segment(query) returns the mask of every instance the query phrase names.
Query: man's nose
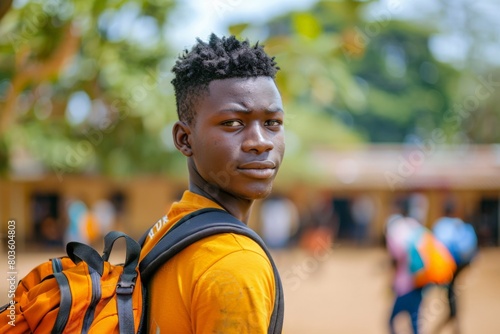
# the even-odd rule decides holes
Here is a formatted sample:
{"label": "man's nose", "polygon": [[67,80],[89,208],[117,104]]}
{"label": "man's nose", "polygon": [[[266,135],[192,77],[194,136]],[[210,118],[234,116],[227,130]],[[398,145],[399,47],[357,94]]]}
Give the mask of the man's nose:
{"label": "man's nose", "polygon": [[268,151],[272,150],[274,148],[274,144],[272,140],[272,137],[268,130],[261,124],[256,122],[247,126],[246,136],[242,146],[242,149],[246,152],[254,151],[254,152],[259,154]]}

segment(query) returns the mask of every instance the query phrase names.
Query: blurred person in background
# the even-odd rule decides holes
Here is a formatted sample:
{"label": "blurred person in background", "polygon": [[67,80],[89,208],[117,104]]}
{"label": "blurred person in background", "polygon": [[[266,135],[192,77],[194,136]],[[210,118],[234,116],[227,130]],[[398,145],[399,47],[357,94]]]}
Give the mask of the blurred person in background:
{"label": "blurred person in background", "polygon": [[395,269],[393,287],[396,297],[389,320],[389,324],[391,333],[396,333],[395,320],[400,313],[405,312],[409,314],[413,333],[417,334],[422,331],[423,323],[419,320],[420,307],[422,302],[423,294],[427,287],[435,285],[440,286],[449,284],[456,270],[456,265],[451,254],[444,244],[434,236],[431,231],[414,218],[408,216],[410,201],[404,200],[398,202],[396,207],[399,211],[389,217],[386,226],[386,245],[393,262]]}
{"label": "blurred person in background", "polygon": [[85,222],[85,217],[88,211],[86,204],[82,201],[77,199],[69,199],[67,206],[67,213],[68,225],[65,232],[64,239],[64,245],[71,241],[77,241],[79,242],[88,243],[88,237],[86,233],[86,229],[82,228]]}
{"label": "blurred person in background", "polygon": [[362,195],[354,199],[351,208],[351,212],[355,225],[354,235],[357,245],[362,246],[367,244],[369,237],[368,233],[373,217],[375,213],[375,205],[371,196],[367,195]]}
{"label": "blurred person in background", "polygon": [[463,220],[455,216],[455,205],[450,201],[445,204],[444,216],[438,219],[433,226],[433,232],[436,238],[444,244],[450,252],[457,266],[456,270],[451,281],[447,286],[447,296],[449,308],[449,315],[440,326],[441,329],[450,323],[454,323],[454,332],[459,334],[459,325],[457,317],[457,305],[456,282],[459,276],[471,263],[477,254],[478,246],[477,236],[472,225],[464,222]]}
{"label": "blurred person in background", "polygon": [[116,215],[116,211],[113,205],[109,200],[105,199],[101,199],[93,204],[92,209],[92,213],[95,218],[100,235],[104,236],[113,229],[115,225]]}
{"label": "blurred person in background", "polygon": [[410,245],[421,232],[424,227],[414,219],[406,216],[407,211],[404,207],[400,213],[396,213],[390,216],[387,221],[385,235],[387,249],[394,265],[395,271],[393,282],[393,289],[396,296],[389,320],[390,333],[396,333],[395,324],[395,320],[398,315],[403,312],[407,312],[411,320],[411,326],[415,334],[419,333],[419,311],[422,300],[423,287],[415,285],[414,276],[410,269],[410,255],[409,253]]}
{"label": "blurred person in background", "polygon": [[270,248],[281,249],[287,247],[293,234],[298,230],[298,211],[294,203],[289,199],[283,196],[273,195],[266,199],[262,204],[261,209],[262,235],[263,239]]}
{"label": "blurred person in background", "polygon": [[313,201],[312,206],[308,213],[309,214],[301,219],[303,223],[299,232],[298,241],[299,247],[314,256],[322,256],[330,250],[337,235],[338,235],[339,225],[338,217],[335,211],[331,195],[326,193],[321,193],[318,198]]}
{"label": "blurred person in background", "polygon": [[94,214],[82,200],[77,199],[68,201],[67,213],[68,225],[65,232],[64,239],[64,245],[71,241],[75,241],[87,244],[96,242],[101,235],[97,220]]}

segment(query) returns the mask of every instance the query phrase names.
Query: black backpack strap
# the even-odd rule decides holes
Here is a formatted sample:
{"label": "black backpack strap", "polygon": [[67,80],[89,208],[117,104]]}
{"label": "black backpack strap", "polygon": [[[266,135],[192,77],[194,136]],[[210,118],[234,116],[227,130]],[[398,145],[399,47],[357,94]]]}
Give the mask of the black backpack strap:
{"label": "black backpack strap", "polygon": [[104,237],[104,249],[102,257],[104,261],[108,261],[115,241],[120,238],[124,238],[126,243],[126,257],[125,262],[123,265],[124,268],[116,287],[117,307],[119,322],[119,334],[135,334],[135,329],[133,311],[132,295],[135,288],[137,275],[136,269],[138,264],[141,248],[139,244],[132,238],[124,233],[116,231],[111,231]]}
{"label": "black backpack strap", "polygon": [[283,324],[284,314],[284,301],[282,283],[276,266],[269,251],[260,236],[246,225],[222,209],[206,208],[195,212],[183,218],[171,228],[144,258],[139,265],[139,269],[141,273],[141,278],[144,282],[148,282],[157,270],[162,265],[185,248],[193,243],[209,236],[224,233],[233,233],[246,236],[255,241],[266,253],[272,266],[275,279],[275,303],[268,330],[268,334],[276,334],[281,333]]}
{"label": "black backpack strap", "polygon": [[[119,321],[119,332],[122,334],[134,334],[135,330],[133,311],[132,295],[135,288],[137,274],[136,270],[140,255],[141,247],[134,239],[122,232],[116,231],[111,231],[104,237],[104,250],[102,256],[90,246],[77,242],[71,242],[67,244],[67,254],[73,261],[76,264],[82,261],[87,263],[94,287],[92,293],[98,293],[99,297],[95,299],[97,303],[100,298],[100,278],[103,274],[104,268],[104,262],[108,261],[114,244],[119,238],[124,238],[126,243],[126,257],[123,267],[123,271],[118,281],[116,288],[116,295],[117,309]],[[64,306],[65,295],[65,291],[68,290],[69,296],[69,304],[71,307],[71,296],[68,283],[64,281],[65,277],[63,273],[57,274],[56,272],[55,276],[60,287],[61,293],[61,305],[56,324],[60,328],[64,329],[69,313]],[[85,317],[91,319],[96,305],[91,305],[87,311]],[[61,332],[54,329],[53,333],[57,332]],[[84,326],[89,323],[84,321]],[[85,327],[82,332],[87,332]],[[58,264],[53,264],[56,268]]]}
{"label": "black backpack strap", "polygon": [[73,302],[70,288],[68,279],[62,272],[58,272],[53,274],[58,284],[60,291],[60,302],[59,309],[55,323],[53,328],[50,334],[60,334],[64,333],[64,330],[68,321],[71,309],[72,303]]}

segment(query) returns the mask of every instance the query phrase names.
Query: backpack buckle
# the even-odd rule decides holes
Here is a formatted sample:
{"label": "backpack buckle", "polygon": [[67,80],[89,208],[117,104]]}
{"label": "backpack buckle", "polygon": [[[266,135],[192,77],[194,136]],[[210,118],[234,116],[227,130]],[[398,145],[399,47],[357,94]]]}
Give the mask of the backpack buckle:
{"label": "backpack buckle", "polygon": [[116,293],[120,295],[130,295],[132,294],[135,287],[135,283],[133,282],[119,282],[117,285],[116,289]]}

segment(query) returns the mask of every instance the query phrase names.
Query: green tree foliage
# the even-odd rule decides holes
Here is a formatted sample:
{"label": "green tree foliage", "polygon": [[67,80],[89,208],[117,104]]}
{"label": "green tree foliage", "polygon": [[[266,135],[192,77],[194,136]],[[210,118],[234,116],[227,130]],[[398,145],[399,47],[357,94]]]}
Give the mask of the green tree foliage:
{"label": "green tree foliage", "polygon": [[[266,43],[270,49],[278,50],[278,59],[283,68],[292,70],[284,71],[279,79],[285,96],[290,98],[292,111],[299,104],[302,110],[324,114],[322,121],[306,125],[301,122],[297,126],[308,127],[311,141],[330,145],[355,143],[360,141],[373,142],[403,142],[408,135],[424,133],[440,126],[451,99],[449,92],[458,76],[458,72],[434,59],[429,49],[429,39],[433,32],[427,28],[411,23],[394,21],[389,12],[377,18],[364,18],[361,14],[366,2],[346,1],[322,1],[309,11],[292,13],[274,20],[268,24],[270,36]],[[331,131],[320,131],[330,126]],[[330,132],[336,132],[333,137]]]}
{"label": "green tree foliage", "polygon": [[1,18],[0,25],[0,119],[2,152],[0,159],[3,169],[7,168],[7,157],[26,152],[35,157],[45,168],[58,174],[87,171],[118,175],[140,172],[159,172],[168,170],[173,164],[169,158],[172,150],[168,143],[167,125],[175,119],[175,106],[170,82],[169,65],[170,49],[162,30],[175,3],[169,0],[117,0],[101,1],[32,0],[18,2]]}
{"label": "green tree foliage", "polygon": [[426,132],[441,126],[444,113],[448,109],[451,97],[448,92],[448,88],[457,77],[458,73],[446,65],[435,60],[428,48],[429,32],[402,22],[387,22],[385,27],[381,26],[380,33],[371,38],[367,35],[359,35],[366,42],[366,48],[362,57],[351,59],[349,63],[349,67],[362,87],[367,101],[365,109],[353,115],[356,128],[365,133],[371,142],[403,142],[408,135]]}
{"label": "green tree foliage", "polygon": [[[433,134],[440,133],[437,144],[470,142],[493,143],[499,140],[493,129],[500,118],[500,111],[495,102],[496,91],[500,81],[492,63],[487,61],[484,52],[488,49],[487,38],[491,38],[498,25],[491,16],[475,7],[470,9],[472,1],[462,0],[456,9],[450,4],[441,3],[441,8],[431,20],[425,18],[403,21],[397,19],[398,3],[386,2],[384,7],[372,12],[367,9],[371,1],[320,1],[311,9],[306,12],[297,12],[272,20],[267,26],[270,37],[266,43],[279,45],[279,59],[285,69],[294,69],[283,73],[281,83],[286,96],[293,97],[291,105],[292,111],[297,103],[310,112],[317,110],[332,117],[328,120],[323,118],[320,129],[330,126],[339,135],[334,138],[324,131],[324,136],[318,135],[313,126],[303,132],[314,133],[310,139],[323,143],[346,145],[360,139],[373,143],[433,140]],[[463,64],[447,63],[436,59],[430,48],[435,36],[443,33],[441,19],[454,23],[458,16],[464,18],[459,30],[470,45]],[[476,17],[481,17],[485,23],[478,23]],[[297,126],[308,127],[302,123]],[[478,50],[483,50],[482,57]]]}
{"label": "green tree foliage", "polygon": [[[174,151],[171,141],[170,126],[176,119],[170,69],[179,50],[172,50],[164,31],[177,3],[173,0],[26,0],[0,2],[0,170],[4,173],[17,162],[8,158],[31,156],[46,170],[61,176],[66,173],[91,172],[117,176],[141,173],[168,173],[183,170],[184,159]],[[499,113],[496,90],[499,85],[498,74],[485,65],[477,66],[478,55],[471,49],[465,69],[460,69],[434,59],[428,44],[440,27],[427,20],[397,21],[391,6],[376,14],[365,14],[372,1],[339,0],[318,2],[312,9],[287,13],[262,25],[243,21],[228,28],[231,33],[245,37],[253,31],[268,35],[263,43],[269,53],[275,55],[281,68],[277,79],[286,107],[287,148],[285,176],[310,178],[318,175],[308,154],[314,146],[345,147],[371,142],[403,142],[411,138],[429,139],[437,128],[443,131],[443,142],[469,141],[485,143],[499,142],[498,127]],[[470,20],[462,28],[471,36],[481,33],[467,28],[472,24]],[[453,18],[443,7],[444,18],[451,22]],[[481,69],[481,73],[474,73],[472,64]],[[460,0],[465,13],[467,0]]]}

